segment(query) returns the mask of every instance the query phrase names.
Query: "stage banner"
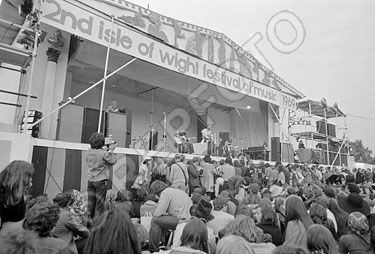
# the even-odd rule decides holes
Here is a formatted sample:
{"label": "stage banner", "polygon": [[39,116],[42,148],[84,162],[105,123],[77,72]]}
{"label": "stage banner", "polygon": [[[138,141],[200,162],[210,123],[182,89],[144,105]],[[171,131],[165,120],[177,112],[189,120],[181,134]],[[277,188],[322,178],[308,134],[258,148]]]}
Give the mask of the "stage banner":
{"label": "stage banner", "polygon": [[204,60],[198,58],[181,50],[172,47],[131,28],[125,24],[115,21],[112,27],[111,13],[105,14],[77,1],[49,0],[45,0],[42,4],[42,15],[41,22],[47,24],[83,38],[105,46],[111,43],[111,48],[118,51],[132,56],[156,65],[215,85],[224,88],[250,96],[276,105],[282,108],[296,110],[296,99],[291,96],[270,87],[256,82],[252,80]]}

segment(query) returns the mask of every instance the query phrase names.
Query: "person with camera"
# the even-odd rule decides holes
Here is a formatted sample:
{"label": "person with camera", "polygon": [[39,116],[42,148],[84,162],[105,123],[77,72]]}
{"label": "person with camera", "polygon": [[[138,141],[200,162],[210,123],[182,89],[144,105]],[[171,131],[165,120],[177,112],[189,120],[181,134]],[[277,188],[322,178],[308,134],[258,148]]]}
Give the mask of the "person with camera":
{"label": "person with camera", "polygon": [[197,157],[192,157],[194,158],[190,161],[190,165],[188,166],[189,182],[189,196],[192,194],[195,188],[199,188],[202,186],[201,181],[201,177],[203,173],[203,170],[200,170],[200,168],[198,168],[199,162],[200,159]]}
{"label": "person with camera", "polygon": [[88,185],[87,189],[88,193],[88,210],[92,219],[94,216],[98,216],[104,212],[105,210],[107,187],[109,176],[110,168],[117,162],[117,158],[114,150],[116,147],[116,142],[111,139],[106,139],[102,133],[93,133],[90,138],[89,143],[90,143],[90,147],[87,153],[86,159],[86,163],[88,168]]}

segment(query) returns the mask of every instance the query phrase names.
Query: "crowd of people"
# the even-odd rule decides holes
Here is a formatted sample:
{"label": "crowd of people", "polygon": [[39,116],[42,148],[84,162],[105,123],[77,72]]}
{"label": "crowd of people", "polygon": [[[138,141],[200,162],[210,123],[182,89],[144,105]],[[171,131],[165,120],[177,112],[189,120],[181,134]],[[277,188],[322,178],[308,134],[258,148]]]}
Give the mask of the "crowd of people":
{"label": "crowd of people", "polygon": [[139,174],[130,190],[107,191],[108,171],[115,161],[113,144],[105,144],[104,136],[96,133],[90,141],[91,147],[88,153],[87,166],[89,171],[88,198],[77,190],[70,190],[60,193],[51,199],[45,195],[33,198],[27,194],[32,185],[33,165],[23,161],[12,161],[0,174],[0,253],[82,253],[86,254],[149,253],[169,253],[173,254],[192,253],[242,254],[246,253],[299,254],[365,254],[374,252],[375,232],[375,194],[374,175],[371,169],[346,170],[315,164],[311,165],[293,164],[284,165],[278,161],[273,165],[261,162],[256,164],[242,156],[236,159],[228,158],[215,162],[208,156],[186,160],[184,155],[177,154],[172,158],[145,158],[139,169]]}

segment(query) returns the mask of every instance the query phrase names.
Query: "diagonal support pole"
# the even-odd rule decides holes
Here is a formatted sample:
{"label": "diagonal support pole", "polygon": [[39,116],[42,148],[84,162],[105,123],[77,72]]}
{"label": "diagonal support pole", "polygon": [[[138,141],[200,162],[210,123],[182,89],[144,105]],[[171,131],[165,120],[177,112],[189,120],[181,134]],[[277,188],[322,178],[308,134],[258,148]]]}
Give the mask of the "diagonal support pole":
{"label": "diagonal support pole", "polygon": [[[104,78],[101,79],[94,84],[77,95],[72,98],[70,97],[69,96],[68,101],[61,105],[57,108],[49,113],[45,116],[34,123],[33,124],[29,124],[29,127],[33,128],[32,127],[38,124],[56,112],[67,105],[71,103],[74,103],[75,100],[84,94],[91,90],[97,86],[102,82],[103,82]],[[132,63],[139,58],[134,58],[131,60],[111,73],[107,75],[107,79],[114,75],[118,72]]]}

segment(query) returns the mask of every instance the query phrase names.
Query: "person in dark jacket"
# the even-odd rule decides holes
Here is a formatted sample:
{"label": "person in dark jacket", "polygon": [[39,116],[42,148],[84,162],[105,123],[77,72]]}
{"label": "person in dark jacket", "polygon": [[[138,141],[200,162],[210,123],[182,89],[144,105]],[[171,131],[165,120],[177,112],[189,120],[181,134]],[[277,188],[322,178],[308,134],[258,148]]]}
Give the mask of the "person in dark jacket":
{"label": "person in dark jacket", "polygon": [[201,179],[200,180],[201,175],[199,169],[198,170],[199,159],[198,157],[194,157],[191,161],[189,167],[188,165],[189,183],[189,196],[193,193],[195,188],[199,188],[202,186]]}
{"label": "person in dark jacket", "polygon": [[283,243],[283,239],[280,227],[279,228],[278,218],[276,213],[272,206],[271,202],[268,198],[264,198],[260,201],[259,205],[261,209],[261,220],[260,222],[256,224],[256,226],[262,229],[264,233],[270,234],[272,237],[272,243],[276,245],[277,246],[281,245]]}

